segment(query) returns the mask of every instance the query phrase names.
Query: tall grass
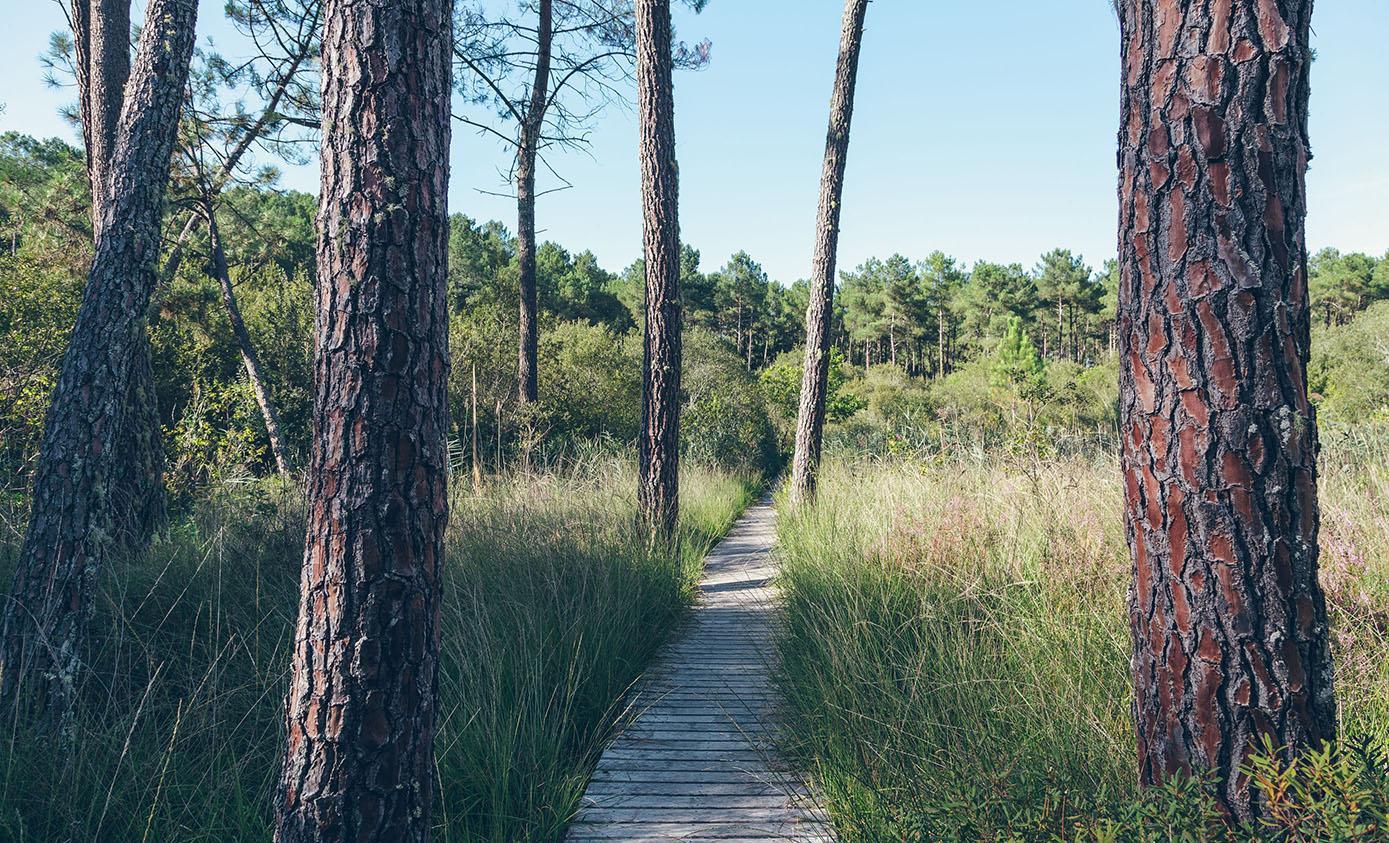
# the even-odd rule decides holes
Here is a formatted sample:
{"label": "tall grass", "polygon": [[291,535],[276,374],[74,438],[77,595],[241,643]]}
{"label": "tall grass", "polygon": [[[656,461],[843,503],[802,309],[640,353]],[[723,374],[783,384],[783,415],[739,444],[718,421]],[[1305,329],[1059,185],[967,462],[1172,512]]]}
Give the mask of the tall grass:
{"label": "tall grass", "polygon": [[[816,769],[837,824],[846,840],[1029,839],[1159,838],[1205,826],[1212,806],[1195,791],[1151,797],[1137,793],[1131,717],[1126,597],[1129,563],[1122,530],[1119,473],[1112,457],[1076,455],[1043,460],[999,457],[907,463],[834,462],[827,466],[817,506],[784,513],[779,529],[788,609],[781,676],[795,730],[794,747]],[[1389,652],[1383,647],[1389,608],[1389,449],[1384,438],[1352,439],[1329,436],[1322,466],[1324,579],[1333,608],[1339,688],[1347,732],[1384,734],[1389,722]]]}
{"label": "tall grass", "polygon": [[[634,523],[632,470],[622,458],[590,456],[577,465],[492,479],[480,492],[456,488],[447,544],[443,613],[436,839],[451,841],[550,841],[558,839],[580,793],[600,743],[621,713],[621,699],[686,604],[698,560],[754,494],[751,482],[719,471],[690,466],[681,481],[684,506],[677,550],[651,552]],[[7,724],[0,732],[0,839],[16,841],[268,841],[271,800],[279,758],[289,642],[295,617],[305,514],[298,491],[273,483],[228,484],[140,558],[112,566],[101,581],[71,753]],[[0,576],[7,583],[19,538],[14,521],[0,543]]]}

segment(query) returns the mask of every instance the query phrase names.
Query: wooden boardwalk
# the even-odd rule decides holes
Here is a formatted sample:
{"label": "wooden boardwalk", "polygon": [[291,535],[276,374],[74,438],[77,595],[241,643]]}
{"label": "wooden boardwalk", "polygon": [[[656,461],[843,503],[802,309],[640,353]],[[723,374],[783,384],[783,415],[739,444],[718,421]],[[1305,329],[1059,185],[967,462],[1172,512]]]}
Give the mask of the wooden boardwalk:
{"label": "wooden boardwalk", "polygon": [[774,575],[775,510],[765,503],[749,508],[706,560],[699,599],[688,620],[644,679],[634,703],[636,715],[603,754],[568,833],[568,841],[658,841],[714,839],[728,841],[834,841],[827,819],[799,778],[778,759],[772,740],[775,692],[769,672],[777,607],[771,579]]}

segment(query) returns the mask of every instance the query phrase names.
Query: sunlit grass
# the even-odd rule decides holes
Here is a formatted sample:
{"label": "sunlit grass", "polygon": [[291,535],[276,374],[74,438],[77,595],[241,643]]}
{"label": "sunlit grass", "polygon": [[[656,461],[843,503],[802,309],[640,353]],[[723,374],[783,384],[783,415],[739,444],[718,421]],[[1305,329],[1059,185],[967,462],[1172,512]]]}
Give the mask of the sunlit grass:
{"label": "sunlit grass", "polygon": [[[635,522],[633,469],[622,457],[595,455],[564,468],[490,479],[479,492],[458,484],[448,536],[443,611],[436,840],[556,841],[579,796],[600,743],[621,711],[621,697],[669,631],[689,598],[692,577],[705,550],[730,524],[755,490],[747,479],[690,465],[682,477],[683,511],[677,550],[651,552]],[[0,756],[0,839],[17,841],[268,841],[271,801],[281,745],[282,714],[303,536],[303,506],[297,490],[259,482],[226,486],[145,555],[104,572],[90,643],[87,675],[71,753],[5,728]],[[0,541],[0,576],[7,583],[19,535],[14,527]]]}
{"label": "sunlit grass", "polygon": [[[841,833],[849,841],[1022,838],[1103,839],[1107,822],[1131,829],[1202,827],[1201,799],[1145,801],[1136,790],[1128,667],[1130,652],[1126,600],[1129,570],[1120,514],[1121,478],[1109,455],[1038,459],[985,456],[930,463],[833,461],[827,468],[816,507],[783,512],[780,533],[788,613],[782,671],[797,752],[815,769]],[[1389,439],[1328,432],[1323,461],[1323,576],[1333,611],[1340,696],[1346,733],[1383,735],[1389,725],[1389,651],[1385,647],[1389,548]],[[1168,811],[1187,812],[1176,826],[1151,819]]]}

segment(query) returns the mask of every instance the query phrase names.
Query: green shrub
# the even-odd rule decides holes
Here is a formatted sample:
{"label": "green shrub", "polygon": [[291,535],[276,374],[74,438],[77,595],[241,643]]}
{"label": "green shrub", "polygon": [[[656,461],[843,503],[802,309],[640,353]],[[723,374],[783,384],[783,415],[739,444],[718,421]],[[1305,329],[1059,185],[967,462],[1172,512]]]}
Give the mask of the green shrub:
{"label": "green shrub", "polygon": [[1317,404],[1320,420],[1347,423],[1389,421],[1389,301],[1379,301],[1347,323],[1314,332],[1312,360],[1309,369],[1309,387]]}
{"label": "green shrub", "polygon": [[696,328],[684,331],[682,389],[686,397],[681,416],[683,451],[694,459],[733,468],[770,473],[780,467],[781,457],[766,402],[755,378],[724,340],[703,329]]}

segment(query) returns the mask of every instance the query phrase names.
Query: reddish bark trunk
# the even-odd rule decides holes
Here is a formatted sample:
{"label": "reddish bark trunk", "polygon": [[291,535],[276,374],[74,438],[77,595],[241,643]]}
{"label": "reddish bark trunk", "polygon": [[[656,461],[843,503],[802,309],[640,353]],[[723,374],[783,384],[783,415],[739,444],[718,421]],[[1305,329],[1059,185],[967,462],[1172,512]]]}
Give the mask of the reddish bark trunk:
{"label": "reddish bark trunk", "polygon": [[440,575],[447,508],[447,192],[450,127],[451,4],[446,0],[328,0],[323,41],[323,138],[319,218],[314,425],[307,489],[309,517],[287,710],[287,742],[277,801],[276,841],[424,841],[429,834],[434,773],[433,740],[437,714]]}
{"label": "reddish bark trunk", "polygon": [[0,635],[0,697],[6,706],[66,720],[72,712],[81,660],[82,636],[91,612],[95,577],[108,557],[119,550],[120,517],[138,511],[139,501],[124,510],[111,502],[121,494],[122,474],[129,467],[120,446],[128,440],[127,401],[142,361],[148,374],[148,359],[136,353],[144,337],[144,317],[154,286],[160,222],[170,160],[194,39],[196,0],[151,0],[135,63],[107,168],[109,218],[120,225],[101,225],[94,260],[48,414],[33,490],[30,517]]}
{"label": "reddish bark trunk", "polygon": [[1135,567],[1131,606],[1136,722],[1141,780],[1148,785],[1188,772],[1213,771],[1223,805],[1237,818],[1260,811],[1240,767],[1265,737],[1293,752],[1333,737],[1335,712],[1324,600],[1317,578],[1316,424],[1306,385],[1309,319],[1304,231],[1310,0],[1121,0],[1123,98],[1121,135],[1119,340],[1126,525]]}
{"label": "reddish bark trunk", "polygon": [[679,276],[678,176],[675,147],[670,0],[636,0],[636,31],[639,143],[644,229],[645,283],[645,314],[642,410],[639,440],[638,510],[655,535],[666,539],[674,534],[678,518],[678,479],[682,317]]}
{"label": "reddish bark trunk", "polygon": [[[816,241],[806,321],[807,329],[806,348],[797,424],[790,495],[793,503],[813,498],[821,454],[831,352],[830,343],[841,199],[847,156],[857,69],[868,0],[846,0],[842,21],[840,45],[830,107],[829,125],[824,156],[817,220]],[[868,366],[867,342],[865,340],[865,372]]]}

